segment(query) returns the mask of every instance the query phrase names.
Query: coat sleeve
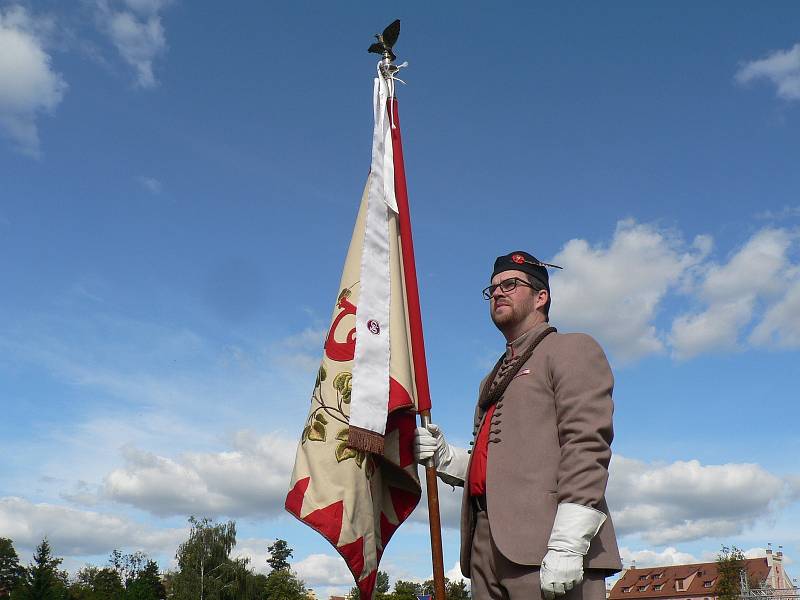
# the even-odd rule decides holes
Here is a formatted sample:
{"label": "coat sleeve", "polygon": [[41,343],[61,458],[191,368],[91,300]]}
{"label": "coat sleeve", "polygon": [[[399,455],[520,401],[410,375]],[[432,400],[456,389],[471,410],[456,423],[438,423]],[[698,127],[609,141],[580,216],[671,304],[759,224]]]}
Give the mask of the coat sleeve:
{"label": "coat sleeve", "polygon": [[593,338],[584,334],[568,334],[561,337],[558,346],[550,357],[560,449],[560,461],[558,471],[558,503],[570,502],[598,509],[604,496],[608,477],[608,468],[611,456],[613,401],[612,403],[613,376],[604,352]]}

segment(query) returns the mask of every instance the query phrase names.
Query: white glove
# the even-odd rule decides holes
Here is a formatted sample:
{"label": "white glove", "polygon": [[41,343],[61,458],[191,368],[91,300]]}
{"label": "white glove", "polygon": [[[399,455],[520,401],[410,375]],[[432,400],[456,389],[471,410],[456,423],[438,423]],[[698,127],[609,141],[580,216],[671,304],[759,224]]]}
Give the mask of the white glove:
{"label": "white glove", "polygon": [[583,564],[584,556],[567,550],[549,549],[543,559],[540,570],[540,577],[543,596],[546,600],[552,600],[557,595],[563,595],[583,580]]}
{"label": "white glove", "polygon": [[425,428],[416,428],[413,445],[415,458],[420,464],[424,464],[428,459],[433,458],[433,464],[440,478],[447,484],[463,486],[469,460],[466,450],[449,445],[446,441],[443,434],[437,425],[431,423]]}
{"label": "white glove", "polygon": [[591,541],[607,518],[603,512],[574,503],[560,503],[558,508],[548,545],[548,551],[543,559],[540,571],[541,587],[545,600],[551,600],[557,595],[562,595],[583,581],[583,560],[589,548]]}

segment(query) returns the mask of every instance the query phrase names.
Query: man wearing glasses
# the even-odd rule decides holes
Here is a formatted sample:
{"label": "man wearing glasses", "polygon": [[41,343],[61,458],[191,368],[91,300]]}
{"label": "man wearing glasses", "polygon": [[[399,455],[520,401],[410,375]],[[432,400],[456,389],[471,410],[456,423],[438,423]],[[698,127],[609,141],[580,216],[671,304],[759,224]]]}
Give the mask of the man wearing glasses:
{"label": "man wearing glasses", "polygon": [[481,384],[474,422],[472,451],[448,445],[437,425],[416,429],[415,454],[420,463],[432,458],[440,478],[447,483],[464,486],[461,519],[461,571],[471,579],[472,598],[519,600],[562,596],[566,600],[605,600],[605,577],[619,571],[622,567],[605,496],[613,434],[612,373],[601,347],[586,334],[559,334],[549,323],[550,294],[548,266],[522,250],[496,258],[490,284],[482,293],[489,302],[491,319],[507,340],[505,353]]}

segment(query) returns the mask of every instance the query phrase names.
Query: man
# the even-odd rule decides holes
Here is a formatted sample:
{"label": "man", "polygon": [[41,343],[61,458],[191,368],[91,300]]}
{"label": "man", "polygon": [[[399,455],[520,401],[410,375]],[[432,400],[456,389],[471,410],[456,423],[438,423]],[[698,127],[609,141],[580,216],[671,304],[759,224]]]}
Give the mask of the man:
{"label": "man", "polygon": [[415,454],[420,463],[432,458],[441,480],[464,487],[461,521],[461,571],[472,580],[472,598],[517,600],[565,596],[564,600],[605,600],[605,577],[622,569],[615,534],[604,497],[611,454],[613,404],[611,398],[613,379],[606,357],[596,341],[584,334],[559,334],[549,324],[550,289],[547,266],[528,253],[520,251],[496,258],[490,286],[484,290],[493,322],[506,338],[506,352],[482,383],[474,422],[472,452],[450,446],[436,425],[416,429]]}

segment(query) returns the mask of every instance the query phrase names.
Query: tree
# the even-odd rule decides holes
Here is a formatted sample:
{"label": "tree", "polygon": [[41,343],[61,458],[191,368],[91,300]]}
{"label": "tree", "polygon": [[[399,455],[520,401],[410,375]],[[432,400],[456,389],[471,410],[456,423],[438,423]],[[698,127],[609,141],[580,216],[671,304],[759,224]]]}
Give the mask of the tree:
{"label": "tree", "polygon": [[19,564],[19,558],[14,547],[11,539],[0,537],[0,598],[7,598],[18,582],[22,573],[22,570]]}
{"label": "tree", "polygon": [[392,600],[417,600],[417,596],[422,595],[423,593],[423,588],[422,584],[410,581],[396,580],[392,594],[388,597]]}
{"label": "tree", "polygon": [[134,578],[130,582],[126,588],[125,600],[164,600],[166,597],[166,591],[161,579],[157,563],[151,559],[146,559]]}
{"label": "tree", "polygon": [[234,520],[223,523],[215,523],[209,518],[198,519],[192,516],[188,519],[191,526],[189,539],[180,545],[176,554],[178,565],[178,572],[171,577],[171,597],[177,600],[220,600],[225,597],[222,592],[226,583],[224,577],[226,569],[222,567],[230,561],[230,553],[236,543],[236,526]]}
{"label": "tree", "polygon": [[101,569],[95,566],[88,565],[78,570],[67,590],[67,600],[122,600],[125,592],[120,576],[115,570],[109,567]]}
{"label": "tree", "polygon": [[268,551],[270,556],[266,561],[273,571],[276,570],[289,569],[288,558],[292,557],[293,551],[288,545],[286,541],[278,538],[272,545],[268,546]]}
{"label": "tree", "polygon": [[741,550],[734,546],[728,547],[723,545],[720,552],[717,556],[716,564],[718,573],[716,588],[716,594],[719,600],[738,600],[741,591],[740,578],[740,571],[745,568],[744,555]]}
{"label": "tree", "polygon": [[149,560],[146,554],[138,550],[132,554],[124,554],[118,549],[114,549],[111,553],[108,561],[110,565],[118,574],[123,586],[127,589],[129,586],[138,576],[146,562]]}
{"label": "tree", "polygon": [[23,574],[12,594],[12,600],[64,600],[66,593],[66,574],[58,569],[63,559],[53,557],[51,547],[46,537],[37,547],[34,553],[32,562],[23,570]]}
{"label": "tree", "polygon": [[464,579],[460,579],[456,581],[449,581],[446,585],[446,594],[447,600],[471,600],[471,594]]}
{"label": "tree", "polygon": [[264,588],[264,594],[263,598],[266,600],[306,600],[308,592],[303,581],[296,576],[290,569],[278,569],[273,571],[267,576]]}
{"label": "tree", "polygon": [[[373,596],[374,600],[385,600],[390,589],[388,572],[383,571],[378,571],[376,578],[375,590]],[[360,600],[360,590],[356,587],[352,587],[347,597],[353,600]]]}

